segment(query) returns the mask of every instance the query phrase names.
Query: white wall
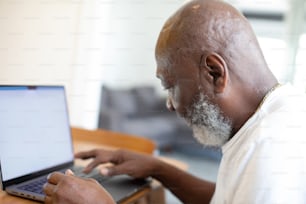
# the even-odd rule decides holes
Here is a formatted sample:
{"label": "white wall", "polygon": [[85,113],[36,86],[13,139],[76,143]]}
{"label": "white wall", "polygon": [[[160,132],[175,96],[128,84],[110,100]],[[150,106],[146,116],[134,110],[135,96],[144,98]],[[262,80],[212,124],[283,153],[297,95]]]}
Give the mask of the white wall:
{"label": "white wall", "polygon": [[[76,56],[76,46],[79,17],[81,4],[63,0],[46,1],[28,0],[20,1],[1,0],[0,7],[0,83],[3,84],[61,84],[65,85],[69,96],[69,108],[73,103],[74,99],[71,95],[74,86],[75,80],[74,64]],[[72,117],[72,122],[77,120]]]}
{"label": "white wall", "polygon": [[64,84],[67,90],[71,124],[88,128],[96,128],[101,84],[106,84],[113,87],[128,87],[141,84],[151,84],[159,88],[159,82],[155,77],[154,47],[159,32],[164,22],[184,1],[180,0],[91,0],[1,0],[0,5],[0,84]]}
{"label": "white wall", "polygon": [[0,35],[0,77],[1,83],[55,83],[72,81],[73,76],[71,66],[75,51],[75,38],[74,34],[77,29],[77,18],[79,9],[79,5],[73,5],[66,3],[55,2],[51,4],[45,3],[38,3],[34,0],[18,1],[1,0],[0,7],[0,26],[1,30]]}
{"label": "white wall", "polygon": [[[67,88],[71,125],[89,128],[96,128],[99,106],[100,90],[103,83],[113,87],[128,87],[143,84],[152,84],[160,91],[159,81],[155,77],[154,47],[160,30],[165,20],[186,0],[12,0],[0,0],[0,84],[64,84]],[[280,59],[284,58],[285,44],[277,39],[273,40],[262,38],[260,41],[267,57],[268,62],[277,75],[283,73],[281,68],[284,64]],[[268,24],[258,24],[252,22],[253,26],[260,37],[264,37],[272,26]],[[279,25],[268,35],[283,33],[283,25]],[[298,81],[305,81],[304,73]],[[300,68],[297,73],[302,73]]]}
{"label": "white wall", "polygon": [[160,30],[166,19],[182,4],[183,0],[156,0],[152,1],[144,0],[123,0],[97,1],[86,1],[82,7],[79,30],[80,34],[78,41],[77,66],[75,70],[78,76],[77,81],[78,82],[76,90],[81,90],[78,94],[83,100],[79,101],[76,106],[82,109],[78,112],[79,124],[88,128],[96,128],[99,106],[100,91],[102,84],[117,88],[125,88],[138,85],[147,84],[153,85],[160,89],[159,81],[155,77],[155,67],[154,50],[156,41]]}

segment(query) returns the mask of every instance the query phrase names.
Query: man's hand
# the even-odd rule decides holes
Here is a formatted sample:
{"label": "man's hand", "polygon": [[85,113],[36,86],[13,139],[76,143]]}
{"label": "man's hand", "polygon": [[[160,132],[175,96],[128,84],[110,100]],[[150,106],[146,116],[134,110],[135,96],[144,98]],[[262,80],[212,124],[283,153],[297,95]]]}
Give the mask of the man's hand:
{"label": "man's hand", "polygon": [[127,174],[133,177],[138,178],[152,177],[158,180],[184,203],[209,203],[214,192],[215,184],[211,182],[200,179],[191,175],[187,172],[179,169],[150,155],[138,153],[126,150],[120,150],[112,151],[100,149],[96,149],[91,151],[77,153],[74,157],[84,159],[93,159],[84,170],[85,173],[89,173],[94,168],[100,164],[111,163],[114,165],[104,167],[101,169],[101,173],[106,176],[112,176],[122,174]]}
{"label": "man's hand", "polygon": [[135,178],[144,178],[149,176],[153,176],[158,168],[159,160],[149,155],[138,153],[133,152],[126,150],[119,150],[113,151],[100,149],[96,149],[90,151],[77,153],[75,156],[76,158],[87,159],[92,158],[93,160],[84,170],[85,173],[88,173],[94,168],[100,164],[112,162],[112,166],[105,167],[101,169],[101,174],[108,176],[112,176],[122,174],[126,174],[131,176]]}
{"label": "man's hand", "polygon": [[76,177],[70,171],[65,174],[60,173],[56,172],[49,175],[48,179],[48,183],[44,184],[44,191],[46,195],[45,200],[45,204],[116,204],[112,198],[106,190],[99,184],[93,179],[84,179]]}

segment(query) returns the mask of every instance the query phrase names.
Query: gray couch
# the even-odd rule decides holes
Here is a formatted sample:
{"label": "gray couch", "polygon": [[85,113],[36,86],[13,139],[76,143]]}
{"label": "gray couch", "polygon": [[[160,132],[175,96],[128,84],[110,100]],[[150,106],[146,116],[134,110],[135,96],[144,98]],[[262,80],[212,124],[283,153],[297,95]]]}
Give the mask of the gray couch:
{"label": "gray couch", "polygon": [[[205,149],[199,144],[193,138],[191,129],[186,125],[184,120],[176,115],[176,113],[168,110],[165,105],[166,99],[158,95],[153,87],[149,86],[136,87],[127,89],[112,89],[103,85],[101,93],[100,110],[98,126],[100,128],[121,132],[147,137],[155,141],[159,149],[166,150],[176,149],[186,151],[193,154],[207,154],[212,151],[208,149]],[[218,154],[214,156],[220,157]]]}

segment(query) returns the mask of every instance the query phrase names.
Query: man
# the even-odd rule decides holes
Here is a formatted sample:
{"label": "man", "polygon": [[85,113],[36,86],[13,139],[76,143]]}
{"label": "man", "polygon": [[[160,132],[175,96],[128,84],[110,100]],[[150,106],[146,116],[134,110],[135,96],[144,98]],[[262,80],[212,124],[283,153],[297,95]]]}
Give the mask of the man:
{"label": "man", "polygon": [[[160,34],[156,48],[157,76],[169,94],[167,105],[169,109],[175,111],[184,118],[193,130],[195,136],[202,144],[222,147],[223,156],[220,167],[216,184],[195,177],[153,157],[120,150],[116,151],[94,150],[76,154],[76,158],[95,158],[83,171],[88,172],[100,163],[111,162],[114,166],[102,169],[100,173],[107,175],[128,174],[137,178],[150,176],[158,180],[184,203],[234,203],[306,203],[306,129],[304,123],[306,119],[306,101],[288,85],[281,86],[268,68],[255,36],[248,22],[239,12],[229,5],[223,2],[215,0],[195,0],[186,4],[167,21]],[[45,185],[46,203],[113,203],[112,199],[106,191],[93,180],[84,180],[69,174],[53,173],[49,179],[49,183]]]}

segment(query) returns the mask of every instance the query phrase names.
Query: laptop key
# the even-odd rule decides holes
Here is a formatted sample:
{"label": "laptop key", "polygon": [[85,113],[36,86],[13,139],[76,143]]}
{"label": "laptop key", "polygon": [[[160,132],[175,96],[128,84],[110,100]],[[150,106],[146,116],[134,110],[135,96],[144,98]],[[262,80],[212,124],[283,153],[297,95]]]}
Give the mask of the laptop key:
{"label": "laptop key", "polygon": [[38,180],[36,180],[30,183],[28,183],[24,185],[18,187],[18,189],[24,190],[26,191],[33,192],[41,194],[43,194],[43,185],[47,182],[47,178],[45,177],[42,178]]}

